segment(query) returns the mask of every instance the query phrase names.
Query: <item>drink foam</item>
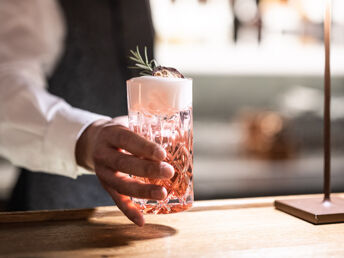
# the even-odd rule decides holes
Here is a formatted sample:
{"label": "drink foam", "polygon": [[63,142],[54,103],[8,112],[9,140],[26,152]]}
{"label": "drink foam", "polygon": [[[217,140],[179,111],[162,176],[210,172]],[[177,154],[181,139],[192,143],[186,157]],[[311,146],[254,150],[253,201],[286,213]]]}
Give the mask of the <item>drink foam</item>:
{"label": "drink foam", "polygon": [[142,76],[133,78],[127,81],[127,90],[129,109],[131,111],[148,112],[153,114],[162,113],[167,113],[179,111],[187,109],[192,106],[192,79],[184,78],[170,78],[154,76]]}

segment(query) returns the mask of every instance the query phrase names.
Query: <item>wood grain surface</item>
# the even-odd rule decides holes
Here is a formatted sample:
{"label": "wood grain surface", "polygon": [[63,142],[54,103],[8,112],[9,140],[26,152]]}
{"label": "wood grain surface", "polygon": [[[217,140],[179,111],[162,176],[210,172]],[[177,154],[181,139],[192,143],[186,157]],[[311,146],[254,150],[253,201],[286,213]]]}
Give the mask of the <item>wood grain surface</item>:
{"label": "wood grain surface", "polygon": [[[4,213],[0,213],[0,257],[7,257],[151,257],[344,257],[344,224],[314,225],[291,216],[277,210],[272,206],[276,197],[206,201],[196,202],[193,208],[186,212],[166,215],[146,215],[146,225],[141,228],[134,225],[114,207],[102,207],[91,209],[60,211],[49,211]],[[277,199],[284,199],[296,197],[282,197]],[[344,197],[342,193],[334,195]]]}

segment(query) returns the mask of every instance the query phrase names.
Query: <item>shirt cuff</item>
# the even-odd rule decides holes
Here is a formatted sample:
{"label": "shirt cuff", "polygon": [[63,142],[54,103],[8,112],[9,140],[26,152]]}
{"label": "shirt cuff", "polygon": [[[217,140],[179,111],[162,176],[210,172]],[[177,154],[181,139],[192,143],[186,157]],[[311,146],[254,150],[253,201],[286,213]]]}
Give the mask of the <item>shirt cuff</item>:
{"label": "shirt cuff", "polygon": [[93,172],[77,165],[75,157],[75,149],[77,140],[87,127],[94,122],[100,119],[106,119],[111,120],[110,117],[100,115],[79,109],[70,107],[68,104],[66,107],[61,109],[55,116],[48,128],[45,138],[44,151],[50,152],[50,159],[46,160],[46,167],[51,171],[55,171],[57,174],[73,178],[83,174],[89,174]]}

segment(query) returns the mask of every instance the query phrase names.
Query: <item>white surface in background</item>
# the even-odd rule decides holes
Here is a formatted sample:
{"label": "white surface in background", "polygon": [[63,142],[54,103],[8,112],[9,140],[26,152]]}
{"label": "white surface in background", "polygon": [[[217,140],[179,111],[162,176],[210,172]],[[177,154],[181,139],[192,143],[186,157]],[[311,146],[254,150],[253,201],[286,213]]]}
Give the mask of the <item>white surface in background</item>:
{"label": "white surface in background", "polygon": [[226,42],[231,34],[233,21],[233,17],[228,0],[209,0],[205,3],[201,3],[197,0],[178,0],[173,2],[170,0],[150,0],[155,32],[158,38],[163,41],[168,42],[217,42],[221,41]]}
{"label": "white surface in background", "polygon": [[[278,45],[278,40],[271,39],[270,42],[259,45],[210,45],[192,45],[188,44],[180,45],[165,44],[161,43],[156,45],[156,58],[159,63],[168,66],[175,67],[185,74],[212,75],[301,75],[323,75],[324,71],[324,49],[322,45],[316,46],[305,46],[286,37],[286,40],[289,44]],[[344,46],[333,46],[331,52],[331,65],[332,75],[344,75]]]}
{"label": "white surface in background", "polygon": [[[156,47],[156,59],[162,65],[175,67],[183,73],[188,74],[229,75],[227,74],[245,75],[324,75],[324,47],[321,40],[324,1],[305,0],[273,1],[264,1],[261,5],[263,25],[261,45],[257,41],[257,29],[243,28],[239,32],[238,44],[233,43],[233,13],[229,0],[209,0],[205,3],[195,0],[151,0],[152,14],[157,38]],[[331,62],[333,75],[344,75],[344,59],[343,6],[343,0],[333,0],[333,20]],[[252,19],[253,9],[246,6],[254,1],[237,1],[236,9],[240,19]],[[308,27],[304,20],[313,21],[312,26]]]}

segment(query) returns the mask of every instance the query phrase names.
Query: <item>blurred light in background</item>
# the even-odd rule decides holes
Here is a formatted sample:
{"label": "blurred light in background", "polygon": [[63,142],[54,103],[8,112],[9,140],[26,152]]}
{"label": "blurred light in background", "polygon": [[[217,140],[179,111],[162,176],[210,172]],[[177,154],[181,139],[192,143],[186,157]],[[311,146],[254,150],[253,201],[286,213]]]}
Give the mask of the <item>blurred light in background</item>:
{"label": "blurred light in background", "polygon": [[313,0],[300,0],[302,1],[293,0],[293,4],[295,5],[299,4],[300,5],[301,13],[303,13],[305,17],[314,23],[322,23],[323,19],[323,15],[324,11],[325,1]]}
{"label": "blurred light in background", "polygon": [[233,10],[236,14],[237,17],[240,22],[246,23],[253,22],[256,18],[258,14],[258,7],[255,0],[242,0],[240,1],[235,1],[234,3]]}
{"label": "blurred light in background", "polygon": [[297,9],[293,8],[290,4],[278,1],[262,1],[261,6],[264,27],[266,30],[265,34],[268,38],[270,33],[275,33],[282,34],[289,31],[294,31],[302,26],[301,22],[301,18],[299,14]]}
{"label": "blurred light in background", "polygon": [[154,24],[157,35],[156,35],[158,44],[165,44],[178,45],[193,44],[226,43],[230,37],[230,33],[229,29],[232,23],[232,15],[229,6],[229,1],[216,0],[208,1],[204,3],[197,0],[176,1],[164,0],[152,0],[151,5]]}
{"label": "blurred light in background", "polygon": [[[324,1],[320,0],[205,0],[201,1],[193,0],[151,0],[151,4],[154,24],[156,31],[156,57],[159,62],[178,67],[187,74],[298,74],[319,75],[323,73],[324,56],[323,51],[323,7]],[[344,74],[344,0],[333,0],[332,74]]]}

